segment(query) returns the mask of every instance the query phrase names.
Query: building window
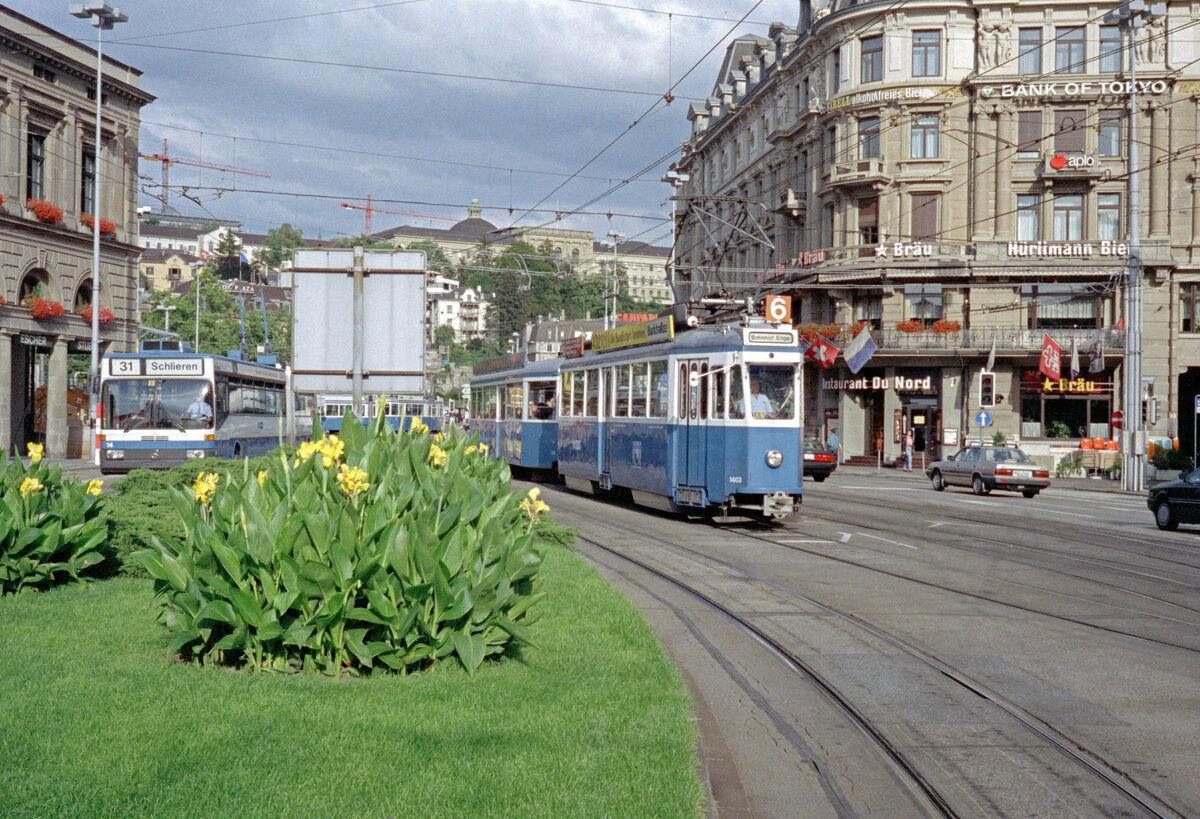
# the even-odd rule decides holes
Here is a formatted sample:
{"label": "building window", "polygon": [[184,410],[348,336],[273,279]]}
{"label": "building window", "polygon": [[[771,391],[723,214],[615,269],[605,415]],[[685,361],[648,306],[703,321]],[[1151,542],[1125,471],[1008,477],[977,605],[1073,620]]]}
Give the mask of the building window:
{"label": "building window", "polygon": [[1086,111],[1082,109],[1076,110],[1054,111],[1054,150],[1059,153],[1082,153],[1085,149],[1085,123]]}
{"label": "building window", "polygon": [[1019,33],[1019,41],[1018,45],[1019,59],[1018,69],[1020,74],[1032,75],[1041,74],[1041,70],[1042,28],[1020,28]]}
{"label": "building window", "polygon": [[1099,112],[1098,133],[1098,155],[1115,157],[1121,155],[1121,123],[1124,113],[1120,110],[1103,110]]}
{"label": "building window", "polygon": [[879,197],[868,197],[857,200],[859,239],[859,244],[863,246],[873,246],[879,243]]}
{"label": "building window", "polygon": [[854,321],[862,322],[871,328],[877,330],[882,328],[882,294],[876,294],[855,295],[854,306]]}
{"label": "building window", "polygon": [[830,203],[824,206],[824,214],[822,222],[823,244],[826,247],[834,247],[834,205]]}
{"label": "building window", "polygon": [[832,54],[831,65],[831,73],[829,86],[831,94],[837,93],[840,88],[841,60],[841,51],[840,47],[835,47]]}
{"label": "building window", "polygon": [[810,85],[809,81],[806,77],[802,81],[799,87],[799,102],[797,114],[808,109],[809,104],[810,92]]}
{"label": "building window", "polygon": [[831,163],[837,161],[836,148],[836,126],[830,126],[825,133],[825,150],[827,162]]}
{"label": "building window", "polygon": [[1042,139],[1041,110],[1022,110],[1017,113],[1018,125],[1018,135],[1017,158],[1037,158],[1040,154],[1040,144]]}
{"label": "building window", "polygon": [[918,115],[913,121],[911,135],[911,154],[913,158],[937,158],[939,151],[938,141],[939,135],[939,117],[935,114]]}
{"label": "building window", "polygon": [[1081,26],[1060,26],[1056,28],[1055,59],[1055,72],[1062,74],[1084,73],[1086,60],[1085,56],[1086,52],[1085,27]]}
{"label": "building window", "polygon": [[46,132],[32,127],[28,131],[27,148],[27,177],[26,198],[39,200],[44,198],[45,158],[45,148]]}
{"label": "building window", "polygon": [[943,305],[942,284],[921,283],[919,284],[908,284],[904,286],[906,318],[913,321],[919,321],[928,326],[943,316]]}
{"label": "building window", "polygon": [[1200,332],[1200,283],[1180,284],[1181,324],[1181,332],[1188,333]]}
{"label": "building window", "polygon": [[1100,194],[1097,199],[1097,240],[1117,241],[1121,238],[1120,223],[1121,194]]}
{"label": "building window", "polygon": [[1054,197],[1053,216],[1053,240],[1058,241],[1080,241],[1082,237],[1083,209],[1083,196],[1079,194],[1061,194]]}
{"label": "building window", "polygon": [[911,197],[912,212],[911,217],[911,236],[914,241],[936,239],[938,234],[938,211],[939,195],[935,193],[914,193]]}
{"label": "building window", "polygon": [[1123,70],[1122,47],[1122,39],[1119,25],[1101,25],[1099,29],[1099,71],[1115,73]]}
{"label": "building window", "polygon": [[940,63],[940,30],[920,30],[913,32],[912,47],[912,74],[917,77],[932,76],[937,76],[941,74]]}
{"label": "building window", "polygon": [[1037,241],[1040,236],[1040,204],[1038,195],[1017,195],[1017,241]]}
{"label": "building window", "polygon": [[879,158],[880,152],[880,121],[878,116],[861,117],[858,122],[859,144],[859,159]]}
{"label": "building window", "polygon": [[181,280],[181,268],[173,267],[168,269],[168,280],[172,282],[177,282]]}
{"label": "building window", "polygon": [[1027,315],[1027,325],[1029,329],[1091,329],[1101,327],[1102,312],[1100,308],[1101,298],[1099,292],[1089,285],[1062,285],[1044,284],[1040,285],[1023,285],[1021,289],[1022,299]]}
{"label": "building window", "polygon": [[81,212],[95,215],[96,156],[94,150],[89,147],[85,147],[82,152],[81,163],[81,180],[80,203]]}
{"label": "building window", "polygon": [[861,54],[861,83],[877,82],[883,80],[883,35],[860,38]]}
{"label": "building window", "polygon": [[33,65],[33,76],[36,78],[41,79],[49,83],[56,83],[56,73],[38,64]]}

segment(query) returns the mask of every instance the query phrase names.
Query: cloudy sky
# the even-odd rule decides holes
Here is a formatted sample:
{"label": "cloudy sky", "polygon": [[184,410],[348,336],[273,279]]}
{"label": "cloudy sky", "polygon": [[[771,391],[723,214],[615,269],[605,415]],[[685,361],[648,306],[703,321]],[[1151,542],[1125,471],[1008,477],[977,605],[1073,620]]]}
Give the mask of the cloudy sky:
{"label": "cloudy sky", "polygon": [[[796,0],[599,0],[256,0],[202,0],[115,0],[131,19],[105,35],[104,52],[143,71],[142,86],[158,99],[142,110],[141,152],[159,153],[166,138],[171,157],[266,172],[269,178],[175,165],[170,168],[170,203],[183,211],[239,220],[256,233],[289,221],[311,238],[361,234],[364,213],[339,207],[342,200],[363,202],[369,193],[378,206],[422,215],[374,214],[374,231],[404,223],[445,228],[464,216],[468,202],[477,197],[488,220],[500,226],[553,223],[556,211],[564,215],[556,226],[592,230],[601,241],[610,229],[656,244],[669,245],[669,188],[659,180],[687,133],[686,106],[710,93],[728,39],[744,32],[765,35],[773,19],[794,25],[799,12]],[[94,43],[94,29],[67,13],[68,0],[38,0],[19,10],[69,36]],[[143,159],[142,204],[159,205],[161,165]],[[676,81],[675,102],[667,108],[660,97]],[[635,182],[609,190],[648,168]]]}

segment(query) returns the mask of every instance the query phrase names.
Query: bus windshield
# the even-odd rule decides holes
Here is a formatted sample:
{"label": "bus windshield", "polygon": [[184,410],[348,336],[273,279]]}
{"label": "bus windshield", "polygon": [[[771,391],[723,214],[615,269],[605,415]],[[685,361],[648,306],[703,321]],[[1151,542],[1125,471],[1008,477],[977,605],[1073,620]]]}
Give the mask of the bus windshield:
{"label": "bus windshield", "polygon": [[210,383],[201,379],[127,379],[106,381],[102,389],[103,429],[128,431],[138,429],[174,429],[179,430],[210,429],[214,426]]}

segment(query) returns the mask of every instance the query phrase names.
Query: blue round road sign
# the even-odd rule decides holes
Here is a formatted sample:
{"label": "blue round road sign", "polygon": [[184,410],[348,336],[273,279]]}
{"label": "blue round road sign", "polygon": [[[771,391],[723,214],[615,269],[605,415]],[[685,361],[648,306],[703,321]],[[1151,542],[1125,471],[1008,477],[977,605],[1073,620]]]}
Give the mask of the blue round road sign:
{"label": "blue round road sign", "polygon": [[988,427],[992,422],[992,416],[985,410],[980,410],[975,417],[976,424],[981,427]]}

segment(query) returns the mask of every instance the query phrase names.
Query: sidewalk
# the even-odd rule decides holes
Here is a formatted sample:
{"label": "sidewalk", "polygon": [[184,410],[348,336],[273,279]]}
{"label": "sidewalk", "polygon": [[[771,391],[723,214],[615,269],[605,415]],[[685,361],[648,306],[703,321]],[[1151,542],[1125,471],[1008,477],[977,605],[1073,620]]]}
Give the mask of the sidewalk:
{"label": "sidewalk", "polygon": [[[841,464],[834,473],[834,478],[840,474],[852,475],[857,479],[875,479],[885,481],[929,485],[929,481],[918,460],[914,465],[911,473],[899,469],[856,466]],[[1134,492],[1123,490],[1120,481],[1106,478],[1059,478],[1051,476],[1051,488],[1068,490],[1120,494],[1135,497],[1143,497],[1145,492]],[[1157,484],[1162,482],[1151,482]]]}

